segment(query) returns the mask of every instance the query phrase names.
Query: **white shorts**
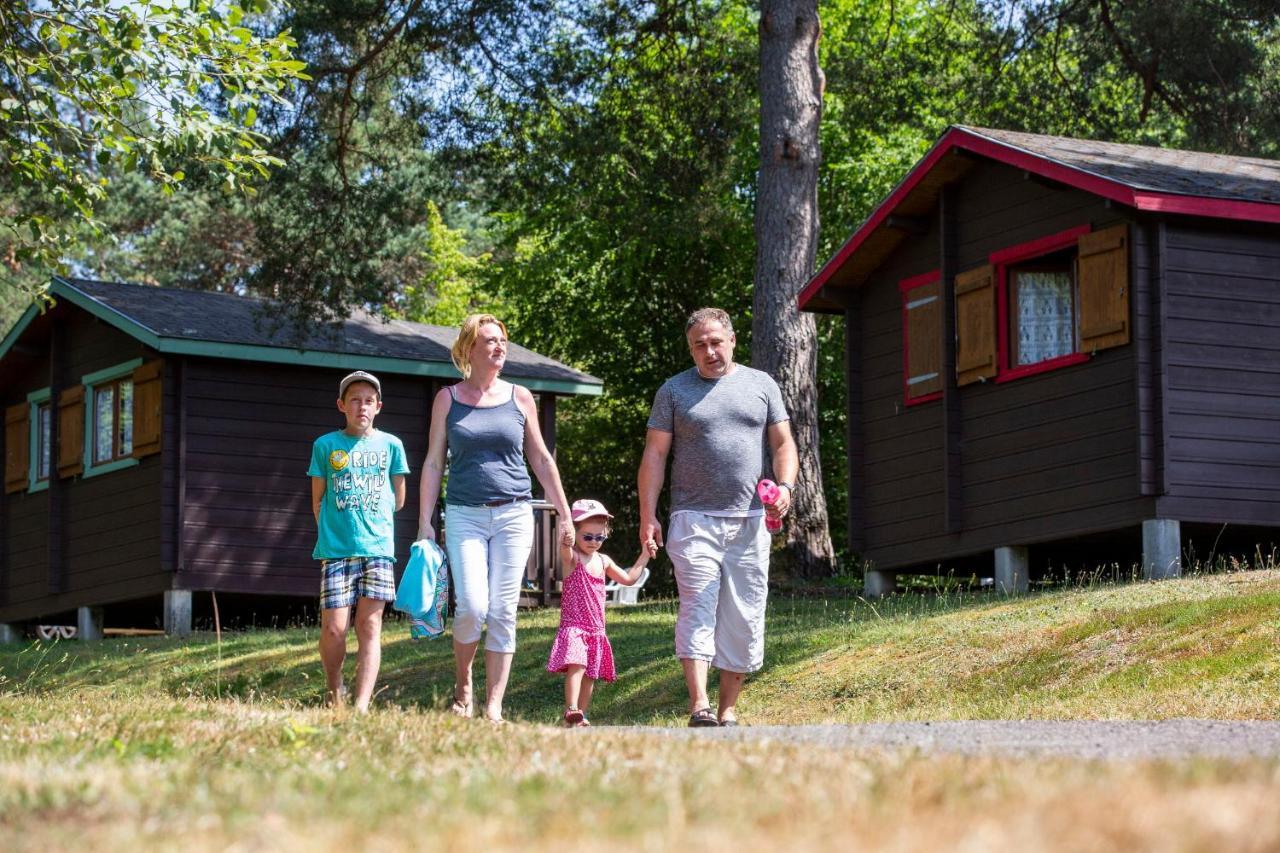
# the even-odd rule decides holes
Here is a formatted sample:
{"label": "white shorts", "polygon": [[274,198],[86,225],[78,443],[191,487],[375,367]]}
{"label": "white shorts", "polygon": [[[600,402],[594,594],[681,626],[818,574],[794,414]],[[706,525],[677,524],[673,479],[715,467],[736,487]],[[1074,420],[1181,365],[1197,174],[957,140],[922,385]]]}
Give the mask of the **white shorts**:
{"label": "white shorts", "polygon": [[512,654],[516,649],[516,619],[521,587],[534,538],[533,514],[530,502],[520,501],[495,508],[447,505],[445,513],[445,539],[456,602],[453,624],[453,638],[461,644],[479,641],[483,629],[487,628],[485,650]]}
{"label": "white shorts", "polygon": [[764,516],[744,517],[722,517],[682,510],[671,517],[667,534],[667,551],[672,561],[679,594],[679,606],[675,636],[676,657],[706,661],[721,670],[742,673],[754,672],[763,666],[764,621],[768,587],[768,568],[772,537],[766,529]]}

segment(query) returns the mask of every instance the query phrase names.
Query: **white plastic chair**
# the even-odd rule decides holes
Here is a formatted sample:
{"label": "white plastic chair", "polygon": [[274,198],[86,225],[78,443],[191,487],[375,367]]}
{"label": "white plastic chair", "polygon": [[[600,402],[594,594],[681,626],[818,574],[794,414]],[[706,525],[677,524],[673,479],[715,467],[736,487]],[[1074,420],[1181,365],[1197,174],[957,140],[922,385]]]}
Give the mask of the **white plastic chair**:
{"label": "white plastic chair", "polygon": [[648,580],[650,573],[646,566],[642,571],[635,583],[629,586],[619,584],[614,581],[607,582],[605,586],[606,600],[619,605],[637,605],[640,590]]}

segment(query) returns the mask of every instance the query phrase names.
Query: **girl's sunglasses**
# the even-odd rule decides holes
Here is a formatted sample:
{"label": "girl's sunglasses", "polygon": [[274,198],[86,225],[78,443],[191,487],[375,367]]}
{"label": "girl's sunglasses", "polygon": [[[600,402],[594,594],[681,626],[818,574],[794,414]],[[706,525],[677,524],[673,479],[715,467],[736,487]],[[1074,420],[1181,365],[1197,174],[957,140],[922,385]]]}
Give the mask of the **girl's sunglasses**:
{"label": "girl's sunglasses", "polygon": [[585,541],[590,542],[598,542],[602,543],[608,539],[608,534],[597,534],[583,533],[578,536]]}

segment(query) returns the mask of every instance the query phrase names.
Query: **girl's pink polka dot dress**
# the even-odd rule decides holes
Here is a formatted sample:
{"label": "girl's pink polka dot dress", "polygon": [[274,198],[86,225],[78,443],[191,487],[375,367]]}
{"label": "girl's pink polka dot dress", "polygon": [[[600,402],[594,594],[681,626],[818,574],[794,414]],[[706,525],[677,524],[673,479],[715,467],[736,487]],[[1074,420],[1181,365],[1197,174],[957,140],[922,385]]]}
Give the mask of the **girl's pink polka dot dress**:
{"label": "girl's pink polka dot dress", "polygon": [[563,585],[562,593],[560,626],[551,649],[547,668],[549,672],[563,673],[569,665],[581,665],[585,667],[585,677],[613,682],[616,677],[612,649],[605,632],[605,580],[591,575],[579,560]]}

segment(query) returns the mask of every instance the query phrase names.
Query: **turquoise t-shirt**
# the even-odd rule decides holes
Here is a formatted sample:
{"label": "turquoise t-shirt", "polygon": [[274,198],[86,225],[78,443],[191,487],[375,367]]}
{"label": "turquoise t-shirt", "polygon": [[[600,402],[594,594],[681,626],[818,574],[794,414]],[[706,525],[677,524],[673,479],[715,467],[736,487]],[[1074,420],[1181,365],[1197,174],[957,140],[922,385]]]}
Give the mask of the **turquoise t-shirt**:
{"label": "turquoise t-shirt", "polygon": [[374,430],[362,437],[351,436],[342,431],[335,431],[322,436],[314,442],[308,476],[326,478],[326,486],[319,515],[318,535],[313,557],[321,560],[351,557],[394,557],[393,519],[395,508],[395,495],[391,480],[393,475],[406,475],[409,471],[402,442],[390,433]]}

